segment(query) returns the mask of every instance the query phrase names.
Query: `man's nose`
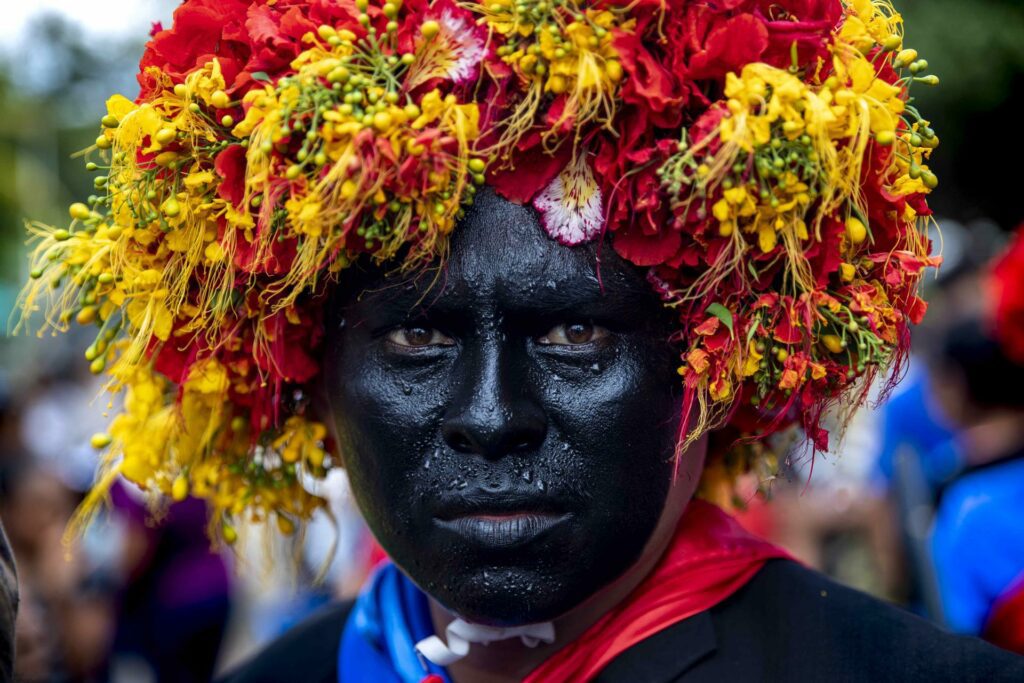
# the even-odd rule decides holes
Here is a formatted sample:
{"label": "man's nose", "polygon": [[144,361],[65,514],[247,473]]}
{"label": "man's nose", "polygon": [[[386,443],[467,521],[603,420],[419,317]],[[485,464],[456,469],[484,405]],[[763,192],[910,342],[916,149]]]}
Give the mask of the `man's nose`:
{"label": "man's nose", "polygon": [[441,428],[443,437],[450,448],[460,453],[474,453],[489,459],[497,459],[512,453],[529,453],[539,447],[545,436],[547,425],[543,410],[530,391],[523,357],[518,359],[505,340],[496,338],[465,345],[459,360],[459,370],[448,411]]}

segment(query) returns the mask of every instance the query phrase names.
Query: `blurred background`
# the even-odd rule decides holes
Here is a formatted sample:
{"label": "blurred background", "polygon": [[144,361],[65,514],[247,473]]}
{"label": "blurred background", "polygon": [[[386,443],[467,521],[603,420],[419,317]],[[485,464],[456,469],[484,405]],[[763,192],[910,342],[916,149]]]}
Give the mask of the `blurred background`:
{"label": "blurred background", "polygon": [[[980,634],[1004,646],[1024,650],[1024,370],[1006,360],[984,330],[984,271],[1022,219],[1020,111],[1024,111],[1024,5],[1018,0],[898,0],[908,28],[907,43],[926,57],[943,84],[916,92],[942,142],[932,165],[942,183],[932,200],[941,228],[945,266],[927,282],[930,314],[914,338],[914,356],[898,389],[858,414],[840,449],[816,458],[812,479],[807,453],[790,452],[768,505],[752,493],[742,500],[744,522],[833,576],[962,632]],[[88,437],[103,428],[106,403],[80,354],[88,339],[3,335],[0,339],[0,514],[18,562],[22,605],[17,624],[18,678],[27,681],[202,681],[238,662],[332,597],[353,594],[376,557],[340,476],[327,482],[340,524],[339,553],[325,566],[336,533],[326,516],[315,521],[301,548],[270,539],[251,539],[232,557],[212,552],[205,533],[205,510],[193,500],[177,504],[155,521],[132,488],[118,488],[105,518],[69,545],[61,543],[65,525],[92,478],[96,461]],[[8,316],[27,273],[24,221],[63,222],[69,204],[93,193],[91,177],[73,154],[94,141],[105,98],[116,91],[134,99],[136,66],[152,21],[169,22],[175,0],[35,0],[5,5],[0,32],[0,311]],[[262,559],[269,554],[302,559],[269,566]],[[315,585],[313,576],[324,568],[328,579]]]}

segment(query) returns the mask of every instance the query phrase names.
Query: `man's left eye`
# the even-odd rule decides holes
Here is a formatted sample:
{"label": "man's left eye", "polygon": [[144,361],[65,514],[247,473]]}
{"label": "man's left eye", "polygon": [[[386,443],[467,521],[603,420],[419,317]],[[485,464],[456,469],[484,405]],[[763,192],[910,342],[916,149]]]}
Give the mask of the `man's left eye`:
{"label": "man's left eye", "polygon": [[414,325],[395,329],[387,334],[387,340],[398,346],[416,348],[431,346],[452,346],[456,341],[434,328]]}
{"label": "man's left eye", "polygon": [[606,328],[586,322],[574,322],[572,323],[562,323],[555,326],[537,340],[537,343],[544,345],[583,345],[605,337],[610,333]]}

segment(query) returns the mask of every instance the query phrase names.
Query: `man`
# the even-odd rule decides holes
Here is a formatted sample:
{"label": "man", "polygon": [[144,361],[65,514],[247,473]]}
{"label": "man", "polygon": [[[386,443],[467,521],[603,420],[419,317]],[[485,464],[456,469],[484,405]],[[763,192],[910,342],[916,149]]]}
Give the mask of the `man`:
{"label": "man", "polygon": [[728,490],[738,473],[768,474],[767,437],[795,422],[823,449],[822,411],[905,354],[910,326],[925,312],[916,287],[933,258],[921,229],[935,179],[926,162],[939,137],[908,103],[910,88],[937,83],[915,51],[903,48],[901,20],[887,3],[864,0],[556,2],[187,0],[146,48],[137,101],[112,97],[96,147],[109,152],[109,170],[95,181],[106,195],[71,207],[69,229],[40,228],[25,309],[67,280],[49,320],[100,326],[86,357],[125,391],[124,411],[93,442],[107,452],[108,472],[85,510],[117,473],[151,491],[210,500],[221,538],[235,541],[235,519],[272,520],[285,535],[322,504],[310,482],[344,466],[368,523],[390,558],[355,603],[298,630],[238,674],[237,680],[441,681],[855,678],[1013,678],[1021,664],[974,641],[956,640],[804,570],[693,493]]}
{"label": "man", "polygon": [[[330,609],[285,635],[227,681],[410,680],[375,672],[338,679],[339,646],[356,633],[375,633],[374,646],[399,649],[386,631],[408,627],[409,653],[417,637],[443,633],[455,618],[498,627],[552,621],[554,641],[530,647],[517,638],[469,647],[469,654],[446,670],[453,681],[517,681],[640,596],[637,590],[662,559],[681,520],[695,532],[707,523],[707,503],[690,502],[704,461],[705,440],[688,449],[675,477],[670,457],[678,424],[678,392],[663,370],[673,357],[665,320],[638,270],[609,253],[602,262],[603,291],[592,271],[597,247],[565,248],[544,236],[535,212],[485,192],[455,234],[444,288],[435,292],[428,277],[396,282],[382,275],[359,283],[363,296],[347,295],[332,305],[323,387],[355,495],[375,535],[416,585],[399,575],[392,577],[411,598],[405,625],[397,626],[385,591],[378,591],[378,620],[370,626],[351,616],[349,605]],[[1024,662],[977,641],[948,635],[922,620],[836,584],[784,557],[769,560],[754,550],[757,570],[750,582],[729,597],[628,648],[604,666],[594,681],[818,680],[1017,680],[1024,672]],[[618,631],[588,632],[601,647],[612,647]]]}

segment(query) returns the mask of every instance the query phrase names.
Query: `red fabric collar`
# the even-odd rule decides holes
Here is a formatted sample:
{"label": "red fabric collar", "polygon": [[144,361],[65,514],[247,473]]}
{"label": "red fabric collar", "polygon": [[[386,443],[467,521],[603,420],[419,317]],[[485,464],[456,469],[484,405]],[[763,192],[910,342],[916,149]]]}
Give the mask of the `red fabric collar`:
{"label": "red fabric collar", "polygon": [[669,547],[657,566],[629,597],[594,624],[578,639],[557,652],[526,677],[523,683],[581,683],[590,680],[617,656],[632,646],[677,623],[712,607],[728,597],[748,582],[770,558],[791,558],[785,551],[749,533],[733,518],[714,505],[701,501],[692,501],[685,512]]}

